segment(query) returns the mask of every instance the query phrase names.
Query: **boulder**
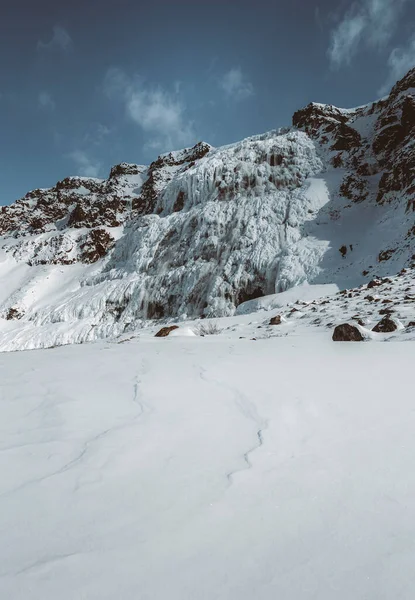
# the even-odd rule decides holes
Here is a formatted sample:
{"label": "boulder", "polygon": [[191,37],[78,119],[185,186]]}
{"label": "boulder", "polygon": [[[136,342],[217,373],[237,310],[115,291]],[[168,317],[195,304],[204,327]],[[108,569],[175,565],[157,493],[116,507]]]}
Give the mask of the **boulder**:
{"label": "boulder", "polygon": [[278,315],[272,318],[271,319],[269,324],[272,325],[280,325],[282,322],[281,317],[282,316]]}
{"label": "boulder", "polygon": [[335,327],[332,337],[333,341],[350,341],[354,342],[359,341],[364,341],[364,339],[358,328],[352,325],[348,324],[342,324]]}
{"label": "boulder", "polygon": [[386,316],[371,330],[375,332],[386,333],[388,333],[397,330],[397,324],[393,320],[388,317],[390,316]]}
{"label": "boulder", "polygon": [[178,326],[174,325],[172,326],[170,326],[164,327],[155,334],[155,337],[167,337],[173,330],[178,329]]}

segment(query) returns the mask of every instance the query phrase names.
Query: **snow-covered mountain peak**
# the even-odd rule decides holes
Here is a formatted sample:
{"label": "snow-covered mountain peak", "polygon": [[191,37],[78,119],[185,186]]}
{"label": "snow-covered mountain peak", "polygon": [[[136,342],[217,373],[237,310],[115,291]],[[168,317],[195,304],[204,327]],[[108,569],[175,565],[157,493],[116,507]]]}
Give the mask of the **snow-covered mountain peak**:
{"label": "snow-covered mountain peak", "polygon": [[1,253],[0,274],[10,282],[0,298],[0,325],[7,332],[8,348],[17,335],[25,348],[116,335],[143,324],[147,319],[160,319],[232,315],[242,302],[304,283],[333,283],[341,287],[358,286],[374,275],[393,275],[408,263],[414,253],[415,165],[413,138],[415,124],[414,69],[383,100],[350,110],[313,102],[293,115],[293,127],[268,132],[217,149],[202,141],[192,147],[162,155],[147,167],[124,162],[113,167],[107,180],[71,177],[46,190],[35,190],[0,212]]}

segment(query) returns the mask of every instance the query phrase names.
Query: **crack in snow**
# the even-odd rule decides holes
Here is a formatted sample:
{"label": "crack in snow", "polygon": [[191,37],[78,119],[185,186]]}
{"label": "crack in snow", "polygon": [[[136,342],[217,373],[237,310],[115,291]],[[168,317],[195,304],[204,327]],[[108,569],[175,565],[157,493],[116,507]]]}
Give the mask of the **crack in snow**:
{"label": "crack in snow", "polygon": [[34,570],[40,568],[71,558],[80,554],[79,552],[74,552],[72,553],[62,554],[44,558],[34,562],[23,568],[15,572],[2,574],[1,577],[14,576],[18,576]]}
{"label": "crack in snow", "polygon": [[[259,429],[256,433],[257,438],[259,442],[253,446],[253,447],[243,454],[243,458],[247,466],[247,469],[253,468],[253,465],[249,458],[250,454],[251,454],[260,448],[263,444],[263,430]],[[236,469],[225,474],[227,479],[230,484],[234,483],[233,482],[233,476],[238,473],[246,469]]]}
{"label": "crack in snow", "polygon": [[226,478],[230,485],[233,483],[233,479],[236,474],[254,467],[250,459],[250,455],[264,445],[263,432],[268,426],[268,421],[259,415],[256,405],[237,388],[220,381],[213,379],[209,379],[206,375],[206,369],[200,366],[200,378],[207,383],[212,383],[231,392],[235,398],[235,404],[240,413],[246,418],[254,422],[259,427],[256,432],[257,443],[248,449],[242,456],[244,462],[246,466],[245,468],[237,468],[225,474]]}

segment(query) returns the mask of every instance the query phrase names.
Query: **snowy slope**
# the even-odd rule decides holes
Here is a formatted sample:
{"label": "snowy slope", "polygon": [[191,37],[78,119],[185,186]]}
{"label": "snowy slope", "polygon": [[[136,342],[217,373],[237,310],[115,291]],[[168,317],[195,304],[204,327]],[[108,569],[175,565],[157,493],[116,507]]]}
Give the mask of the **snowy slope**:
{"label": "snowy slope", "polygon": [[414,344],[335,344],[315,334],[308,336],[253,341],[212,337],[141,339],[120,344],[95,344],[1,355],[0,372],[2,391],[0,406],[0,598],[14,600],[151,600],[276,600],[369,600],[413,600],[415,545],[415,473],[413,467],[415,423],[412,388]]}
{"label": "snowy slope", "polygon": [[0,296],[0,349],[34,348],[120,335],[143,326],[150,319],[185,319],[233,315],[240,304],[252,299],[284,291],[302,283],[332,284],[340,288],[356,287],[376,276],[391,276],[410,264],[415,253],[415,150],[412,142],[415,128],[415,69],[395,86],[388,98],[354,110],[313,103],[293,115],[293,127],[250,138],[216,150],[204,142],[188,149],[162,155],[147,168],[123,163],[113,168],[108,180],[68,178],[50,190],[36,190],[0,213],[0,278],[6,290]]}

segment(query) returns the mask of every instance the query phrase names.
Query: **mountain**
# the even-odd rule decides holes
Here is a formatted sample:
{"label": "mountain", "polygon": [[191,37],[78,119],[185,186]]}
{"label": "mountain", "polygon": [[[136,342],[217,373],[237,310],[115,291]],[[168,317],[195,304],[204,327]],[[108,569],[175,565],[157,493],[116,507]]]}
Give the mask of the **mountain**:
{"label": "mountain", "polygon": [[150,319],[232,316],[241,303],[291,288],[302,283],[335,284],[340,288],[357,287],[376,277],[390,276],[411,265],[415,250],[415,68],[394,86],[388,98],[354,109],[344,109],[313,103],[295,113],[291,127],[262,134],[218,149],[202,142],[191,148],[162,155],[149,167],[122,163],[112,168],[108,180],[74,177],[58,182],[54,188],[34,191],[12,205],[2,207],[0,214],[0,350],[43,347],[116,336],[144,325]]}

